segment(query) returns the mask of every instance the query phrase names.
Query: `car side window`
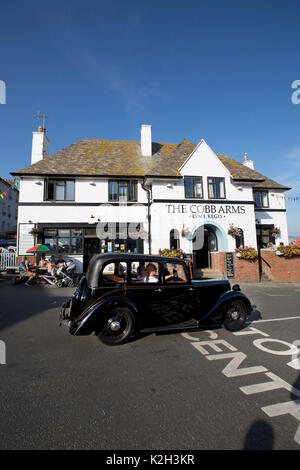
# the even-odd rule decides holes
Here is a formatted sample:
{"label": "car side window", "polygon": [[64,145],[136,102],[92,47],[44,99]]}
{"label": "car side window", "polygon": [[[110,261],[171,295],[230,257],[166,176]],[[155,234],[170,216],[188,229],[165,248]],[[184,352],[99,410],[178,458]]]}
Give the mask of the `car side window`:
{"label": "car side window", "polygon": [[112,262],[105,265],[100,276],[100,282],[123,283],[125,282],[126,278],[127,266],[125,262]]}
{"label": "car side window", "polygon": [[138,262],[131,262],[131,281],[135,283],[155,283],[159,282],[159,266],[157,262],[147,262],[142,261]]}
{"label": "car side window", "polygon": [[183,265],[179,263],[165,263],[164,266],[163,275],[164,279],[164,283],[168,284],[175,283],[180,283],[180,284],[188,282],[187,276]]}

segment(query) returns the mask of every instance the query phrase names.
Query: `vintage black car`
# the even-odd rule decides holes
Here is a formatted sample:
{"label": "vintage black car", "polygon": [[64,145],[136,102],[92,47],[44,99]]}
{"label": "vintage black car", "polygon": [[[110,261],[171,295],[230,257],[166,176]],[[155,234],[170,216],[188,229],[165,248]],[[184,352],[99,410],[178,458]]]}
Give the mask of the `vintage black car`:
{"label": "vintage black car", "polygon": [[147,255],[129,254],[98,254],[91,259],[86,275],[81,281],[73,296],[63,304],[60,315],[61,323],[68,324],[71,335],[83,335],[95,333],[102,342],[111,345],[121,344],[137,333],[160,332],[171,330],[182,330],[223,326],[230,331],[238,331],[244,326],[247,316],[252,310],[249,299],[240,290],[237,284],[231,289],[229,280],[208,279],[198,280],[191,279],[188,267],[182,259]]}

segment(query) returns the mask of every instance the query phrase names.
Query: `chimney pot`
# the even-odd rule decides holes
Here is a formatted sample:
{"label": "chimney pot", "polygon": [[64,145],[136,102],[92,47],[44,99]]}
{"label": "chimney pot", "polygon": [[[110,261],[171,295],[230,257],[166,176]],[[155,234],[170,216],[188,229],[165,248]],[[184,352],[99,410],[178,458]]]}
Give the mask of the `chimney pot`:
{"label": "chimney pot", "polygon": [[254,162],[252,160],[248,160],[246,151],[244,155],[244,160],[243,165],[246,166],[251,169],[254,170]]}

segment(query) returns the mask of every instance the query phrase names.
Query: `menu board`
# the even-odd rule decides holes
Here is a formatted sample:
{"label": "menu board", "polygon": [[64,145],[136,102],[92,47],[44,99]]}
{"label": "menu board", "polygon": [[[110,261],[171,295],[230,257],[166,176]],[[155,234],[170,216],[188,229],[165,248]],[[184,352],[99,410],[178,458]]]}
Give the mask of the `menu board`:
{"label": "menu board", "polygon": [[235,277],[234,276],[234,262],[233,253],[226,253],[226,266],[227,278]]}
{"label": "menu board", "polygon": [[31,248],[35,245],[35,237],[29,233],[35,225],[33,224],[25,223],[27,224],[19,224],[18,243],[18,255],[21,256],[27,255],[26,256],[34,255],[34,253],[26,253],[27,250]]}

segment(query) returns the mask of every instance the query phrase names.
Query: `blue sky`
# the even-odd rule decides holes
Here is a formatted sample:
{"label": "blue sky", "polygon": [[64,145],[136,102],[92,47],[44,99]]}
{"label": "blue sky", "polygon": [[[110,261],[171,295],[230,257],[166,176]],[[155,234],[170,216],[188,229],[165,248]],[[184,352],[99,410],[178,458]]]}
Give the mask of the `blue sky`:
{"label": "blue sky", "polygon": [[[52,153],[82,138],[139,140],[140,124],[152,124],[152,136],[154,141],[179,143],[184,137],[196,144],[203,137],[216,153],[224,153],[242,162],[245,151],[254,162],[256,170],[292,188],[288,196],[300,196],[300,104],[292,104],[292,82],[300,78],[299,48],[300,40],[300,1],[191,1],[151,1],[53,0],[47,2],[2,0],[0,11],[0,79],[6,83],[6,105],[0,104],[0,133],[1,177],[8,177],[10,172],[21,169],[30,163],[32,131],[37,129],[39,123],[35,116],[38,111],[45,112],[49,117],[46,126]],[[300,235],[300,202],[286,202],[290,235]]]}

